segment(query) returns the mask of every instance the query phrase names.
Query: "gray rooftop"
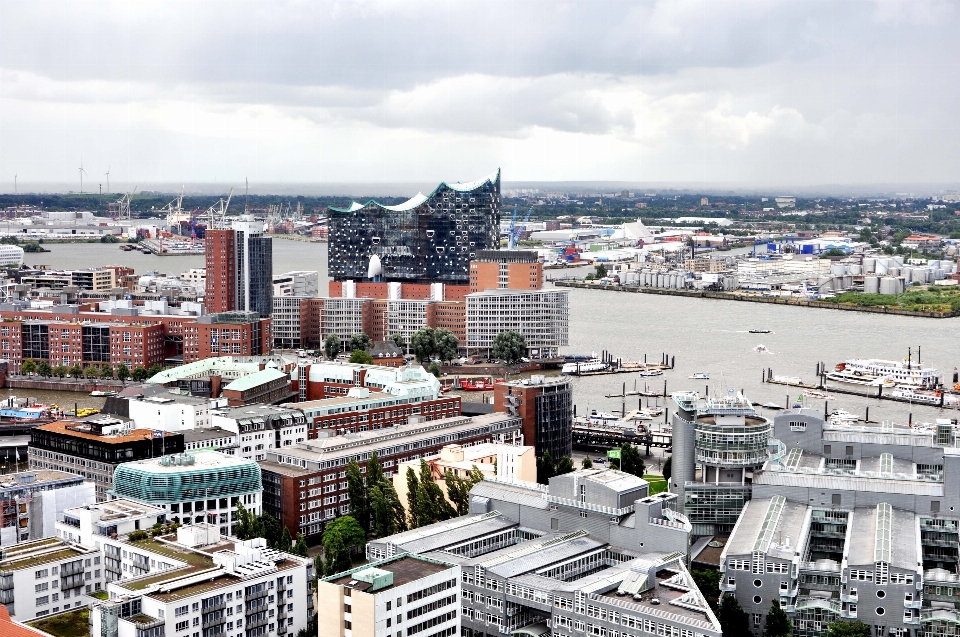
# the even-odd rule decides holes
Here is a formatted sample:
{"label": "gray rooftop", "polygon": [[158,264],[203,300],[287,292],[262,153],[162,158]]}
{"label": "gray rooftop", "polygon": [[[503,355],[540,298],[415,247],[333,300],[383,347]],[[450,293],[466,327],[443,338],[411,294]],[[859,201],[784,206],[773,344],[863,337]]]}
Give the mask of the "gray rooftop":
{"label": "gray rooftop", "polygon": [[234,432],[217,427],[200,427],[198,428],[183,431],[184,441],[186,443],[200,442],[218,439],[227,437],[232,438],[236,436]]}
{"label": "gray rooftop", "polygon": [[773,498],[758,500],[751,500],[745,506],[734,532],[727,543],[725,553],[732,556],[751,554],[763,538],[761,534],[765,521],[770,520],[773,527],[766,533],[766,555],[779,559],[790,560],[794,557],[801,539],[800,535],[807,510],[807,505],[789,501],[784,501],[778,515],[773,505]]}
{"label": "gray rooftop", "polygon": [[405,551],[419,553],[442,550],[462,542],[514,527],[518,524],[503,517],[497,512],[487,514],[463,516],[393,535],[388,538],[390,543]]}
{"label": "gray rooftop", "polygon": [[[867,565],[871,566],[877,561],[877,525],[878,507],[859,507],[854,510],[851,522],[850,542],[847,548],[847,564],[852,568]],[[918,562],[922,562],[922,556],[917,555],[918,544],[916,535],[917,527],[914,513],[900,509],[892,509],[892,540],[889,544],[890,550],[889,565],[910,570],[917,570]]]}

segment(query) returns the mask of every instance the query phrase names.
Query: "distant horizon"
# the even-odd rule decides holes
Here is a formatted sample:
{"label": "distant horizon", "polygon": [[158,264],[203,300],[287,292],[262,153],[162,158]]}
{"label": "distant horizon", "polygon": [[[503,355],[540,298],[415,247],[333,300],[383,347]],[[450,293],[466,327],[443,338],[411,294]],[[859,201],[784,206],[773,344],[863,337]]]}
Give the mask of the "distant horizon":
{"label": "distant horizon", "polygon": [[[639,197],[646,193],[725,196],[747,196],[856,197],[897,197],[924,198],[960,190],[960,182],[940,182],[897,184],[886,183],[794,185],[754,185],[737,182],[652,182],[612,180],[530,180],[526,181],[502,181],[501,191],[530,189],[545,192],[580,192],[596,194],[629,190]],[[418,192],[428,193],[441,182],[358,182],[271,182],[249,185],[249,195],[266,196],[397,197],[412,197]],[[172,182],[138,183],[111,182],[110,192],[103,191],[102,197],[119,196],[136,188],[136,192],[150,191],[173,196],[179,193],[182,184],[185,195],[198,196],[226,195],[232,186],[234,199],[244,196],[244,183],[234,184],[223,182],[200,182],[179,184]],[[45,182],[37,183],[18,181],[16,194],[12,182],[0,182],[0,195],[61,195],[80,194],[79,185],[60,182]],[[100,195],[99,190],[88,189],[85,183],[84,195]]]}

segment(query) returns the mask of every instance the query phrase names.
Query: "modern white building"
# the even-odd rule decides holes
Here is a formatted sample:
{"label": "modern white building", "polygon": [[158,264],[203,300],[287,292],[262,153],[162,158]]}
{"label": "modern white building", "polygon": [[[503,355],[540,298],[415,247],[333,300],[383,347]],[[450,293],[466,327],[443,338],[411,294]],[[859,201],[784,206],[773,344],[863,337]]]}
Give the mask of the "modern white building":
{"label": "modern white building", "polygon": [[467,328],[467,352],[482,352],[489,353],[498,334],[507,330],[517,331],[525,337],[529,355],[537,357],[548,357],[557,356],[560,347],[569,345],[569,295],[567,290],[549,289],[533,291],[493,289],[466,295]]}
{"label": "modern white building", "polygon": [[181,432],[211,425],[211,407],[209,399],[164,391],[158,391],[153,387],[148,386],[142,396],[128,398],[129,416],[139,428],[161,431]]}
{"label": "modern white building", "polygon": [[422,635],[432,637],[453,637],[461,634],[460,609],[460,566],[437,559],[408,554],[404,554],[358,567],[318,582],[319,637],[382,637]]}
{"label": "modern white building", "polygon": [[216,526],[197,524],[178,528],[176,532],[133,542],[128,537],[109,540],[118,552],[125,577],[107,584],[109,599],[92,606],[90,616],[91,634],[109,637],[144,637],[205,635],[282,637],[295,634],[306,626],[313,609],[308,583],[312,575],[310,560],[268,548],[263,538],[244,541],[220,535]]}
{"label": "modern white building", "polygon": [[172,521],[183,523],[207,523],[217,526],[223,535],[233,534],[238,503],[242,503],[247,510],[258,516],[261,512],[262,483],[260,468],[254,461],[215,451],[201,451],[194,453],[176,454],[120,464],[115,471],[113,489],[108,492],[109,499],[123,498],[166,509]]}
{"label": "modern white building", "polygon": [[291,296],[310,297],[317,297],[319,292],[319,275],[318,271],[292,271],[281,274],[273,275],[273,292],[274,298],[279,297]]}
{"label": "modern white building", "polygon": [[86,481],[83,476],[57,470],[39,469],[0,476],[0,545],[5,548],[22,542],[54,536],[56,532],[55,524],[58,517],[67,508],[96,501],[96,489],[94,483]]}
{"label": "modern white building", "polygon": [[18,246],[3,244],[0,247],[0,266],[16,265],[17,266],[22,265],[24,260],[24,249]]}
{"label": "modern white building", "polygon": [[0,561],[0,602],[6,606],[11,618],[19,622],[23,622],[76,607],[87,606],[94,600],[89,596],[103,588],[103,570],[100,551],[52,537],[19,544],[14,547],[4,547]]}
{"label": "modern white building", "polygon": [[268,405],[249,405],[240,407],[219,409],[212,413],[212,425],[227,431],[234,432],[237,437],[237,449],[227,451],[232,455],[257,461],[266,459],[266,453],[271,450],[287,447],[307,440],[308,436],[306,418],[301,410]]}

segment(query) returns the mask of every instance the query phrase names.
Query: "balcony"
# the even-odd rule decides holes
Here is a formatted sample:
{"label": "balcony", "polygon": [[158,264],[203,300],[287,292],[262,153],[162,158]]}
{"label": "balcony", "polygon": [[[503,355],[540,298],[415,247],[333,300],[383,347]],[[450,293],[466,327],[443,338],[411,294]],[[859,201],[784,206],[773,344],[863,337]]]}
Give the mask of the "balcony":
{"label": "balcony", "polygon": [[267,625],[269,621],[265,613],[261,613],[254,617],[256,618],[248,619],[245,623],[245,628],[247,632],[248,632],[259,627]]}
{"label": "balcony", "polygon": [[212,626],[223,624],[225,621],[225,616],[223,612],[213,612],[215,613],[203,614],[202,628],[206,629]]}
{"label": "balcony", "polygon": [[202,614],[211,613],[220,610],[224,610],[226,606],[225,602],[221,601],[217,602],[208,602],[204,601],[202,608]]}
{"label": "balcony", "polygon": [[828,560],[821,560],[816,562],[802,561],[799,564],[799,571],[806,571],[823,572],[834,573],[839,573],[841,569],[839,563]]}

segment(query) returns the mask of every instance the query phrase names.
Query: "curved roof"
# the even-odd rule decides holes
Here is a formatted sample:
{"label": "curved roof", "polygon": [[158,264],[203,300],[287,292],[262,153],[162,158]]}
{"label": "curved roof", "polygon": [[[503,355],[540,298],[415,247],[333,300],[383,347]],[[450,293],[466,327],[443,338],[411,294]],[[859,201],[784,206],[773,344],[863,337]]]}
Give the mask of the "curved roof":
{"label": "curved roof", "polygon": [[452,184],[441,182],[428,196],[420,192],[403,203],[395,205],[384,205],[372,199],[363,204],[354,201],[346,208],[328,207],[332,211],[344,213],[355,212],[370,205],[374,205],[388,211],[399,212],[412,210],[434,196],[441,188],[446,187],[456,192],[467,193],[478,189],[489,183],[493,183],[499,180],[500,169],[483,178],[469,182]]}

